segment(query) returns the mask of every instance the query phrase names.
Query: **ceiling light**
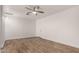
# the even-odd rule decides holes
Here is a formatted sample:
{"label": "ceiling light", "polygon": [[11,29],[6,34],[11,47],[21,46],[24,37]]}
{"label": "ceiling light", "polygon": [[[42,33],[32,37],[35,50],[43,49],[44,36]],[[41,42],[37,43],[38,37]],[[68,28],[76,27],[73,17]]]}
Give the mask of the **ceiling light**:
{"label": "ceiling light", "polygon": [[34,12],[31,13],[36,14],[38,13],[34,11]]}

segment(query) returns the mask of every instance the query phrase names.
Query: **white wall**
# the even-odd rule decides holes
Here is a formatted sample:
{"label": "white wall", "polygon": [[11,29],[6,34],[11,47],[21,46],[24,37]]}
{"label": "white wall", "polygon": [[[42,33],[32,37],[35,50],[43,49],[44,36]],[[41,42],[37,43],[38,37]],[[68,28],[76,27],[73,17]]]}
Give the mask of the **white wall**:
{"label": "white wall", "polygon": [[32,20],[26,18],[20,17],[11,16],[7,16],[6,18],[5,16],[5,36],[6,40],[9,39],[23,38],[35,36],[35,20],[32,19]]}
{"label": "white wall", "polygon": [[79,7],[74,7],[76,8],[72,8],[68,10],[63,11],[59,13],[57,13],[53,15],[40,19],[36,20],[38,21],[31,19],[33,20],[20,17],[17,17],[9,16],[5,18],[5,38],[7,39],[11,39],[22,38],[31,37],[35,36],[36,33],[36,36],[39,36],[44,38],[47,39],[58,42],[73,46],[78,47],[79,47]]}
{"label": "white wall", "polygon": [[2,14],[2,6],[0,4],[0,48],[3,47],[4,41],[5,40],[4,37],[3,29],[3,25]]}
{"label": "white wall", "polygon": [[67,45],[72,45],[70,46],[78,47],[79,49],[79,7],[75,7],[73,8],[72,8],[68,10],[63,11],[50,16],[40,19],[37,20],[36,27],[36,35],[41,37],[47,39],[58,42],[63,43]]}

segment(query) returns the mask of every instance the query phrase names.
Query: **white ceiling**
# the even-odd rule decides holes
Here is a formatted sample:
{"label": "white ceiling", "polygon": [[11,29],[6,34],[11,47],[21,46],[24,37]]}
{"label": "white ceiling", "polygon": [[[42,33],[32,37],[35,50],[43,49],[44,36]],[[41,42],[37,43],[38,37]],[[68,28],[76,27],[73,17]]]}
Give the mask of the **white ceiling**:
{"label": "white ceiling", "polygon": [[[70,8],[75,7],[73,6],[69,5],[71,6],[67,5],[40,5],[41,9],[42,10],[46,13],[42,14],[39,13],[37,16],[32,14],[28,15],[26,15],[27,10],[28,11],[25,7],[28,5],[6,5],[4,6],[3,7],[3,11],[6,12],[12,13],[14,14],[9,16],[19,17],[23,17],[31,19],[37,19],[45,17],[56,13],[60,12],[64,10],[66,10]],[[7,14],[6,16],[8,16]]]}

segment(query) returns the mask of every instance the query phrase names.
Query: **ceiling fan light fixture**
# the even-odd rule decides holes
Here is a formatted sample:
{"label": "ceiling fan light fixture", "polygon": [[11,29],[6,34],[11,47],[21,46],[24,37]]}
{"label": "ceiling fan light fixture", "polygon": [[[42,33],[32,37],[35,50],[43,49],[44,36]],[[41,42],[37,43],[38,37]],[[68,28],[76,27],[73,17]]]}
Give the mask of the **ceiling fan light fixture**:
{"label": "ceiling fan light fixture", "polygon": [[36,14],[38,13],[34,11],[34,12],[31,13]]}

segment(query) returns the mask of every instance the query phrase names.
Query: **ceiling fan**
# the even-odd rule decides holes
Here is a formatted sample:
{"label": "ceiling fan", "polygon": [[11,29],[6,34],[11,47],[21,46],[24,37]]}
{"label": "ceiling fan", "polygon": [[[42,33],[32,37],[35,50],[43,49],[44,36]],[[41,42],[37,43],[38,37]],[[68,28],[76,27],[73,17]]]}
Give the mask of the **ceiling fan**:
{"label": "ceiling fan", "polygon": [[42,13],[43,15],[44,11],[40,11],[40,6],[32,6],[31,8],[29,7],[24,7],[28,10],[31,10],[25,14],[28,15],[31,13],[37,15],[38,13]]}
{"label": "ceiling fan", "polygon": [[9,15],[13,15],[13,13],[8,12],[4,12],[4,14]]}
{"label": "ceiling fan", "polygon": [[3,12],[2,16],[3,14],[3,18],[4,17],[10,16],[14,14],[9,12],[5,11],[7,12]]}

